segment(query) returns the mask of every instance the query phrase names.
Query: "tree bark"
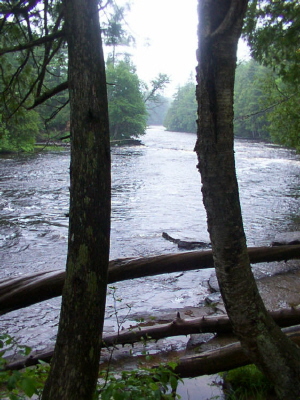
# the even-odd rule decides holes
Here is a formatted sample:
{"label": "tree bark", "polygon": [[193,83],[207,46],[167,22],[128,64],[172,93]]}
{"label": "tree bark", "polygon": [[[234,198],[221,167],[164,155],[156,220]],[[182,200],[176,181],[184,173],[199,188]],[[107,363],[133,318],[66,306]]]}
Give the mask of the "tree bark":
{"label": "tree bark", "polygon": [[197,78],[198,85],[196,92],[198,103],[198,136],[195,149],[197,153],[202,182],[203,201],[206,209],[209,230],[216,272],[225,306],[235,332],[248,356],[265,374],[274,383],[277,396],[285,400],[294,400],[300,397],[300,350],[281,331],[269,315],[259,294],[251,269],[243,225],[235,167],[233,143],[233,98],[237,43],[241,33],[243,19],[247,6],[248,0],[199,0],[199,27],[198,34],[199,40]]}
{"label": "tree bark", "polygon": [[110,218],[110,151],[105,69],[101,39],[97,0],[63,0],[62,4],[65,21],[65,29],[68,47],[68,78],[70,101],[70,118],[71,152],[70,177],[71,178],[68,247],[67,266],[63,292],[58,334],[50,371],[42,396],[42,400],[88,400],[93,398],[97,382],[101,340],[104,318],[109,252]]}
{"label": "tree bark", "polygon": [[[138,259],[119,259],[110,261],[108,275],[108,283],[161,274],[168,273],[209,268],[213,268],[214,266],[212,251],[199,251],[188,253],[170,254]],[[44,271],[29,275],[5,280],[0,283],[0,315],[39,302],[61,295],[65,277],[65,271]],[[264,262],[280,261],[300,258],[300,246],[295,245],[291,246],[269,247],[258,247],[248,248],[248,253],[252,264]]]}

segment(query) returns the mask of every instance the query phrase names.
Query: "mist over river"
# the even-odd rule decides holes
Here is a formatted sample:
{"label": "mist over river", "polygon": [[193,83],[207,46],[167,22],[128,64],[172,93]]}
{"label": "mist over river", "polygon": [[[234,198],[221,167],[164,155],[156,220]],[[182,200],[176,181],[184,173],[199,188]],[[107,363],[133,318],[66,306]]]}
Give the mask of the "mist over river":
{"label": "mist over river", "polygon": [[[150,127],[142,138],[142,146],[112,147],[112,202],[111,259],[127,257],[140,257],[181,251],[174,244],[162,238],[162,232],[166,232],[173,237],[193,241],[209,241],[206,225],[206,216],[202,201],[200,176],[196,168],[197,160],[193,150],[196,138],[194,134],[165,131],[163,127]],[[69,180],[69,167],[70,155],[68,150],[54,152],[50,151],[33,154],[10,155],[0,156],[0,243],[1,279],[43,270],[64,269],[66,260],[68,224]],[[237,170],[245,229],[249,246],[269,245],[276,233],[299,230],[300,221],[299,214],[300,158],[294,151],[273,145],[236,139],[235,145]],[[199,305],[208,294],[207,282],[212,270],[204,270],[151,277],[118,283],[108,290],[106,331],[115,330],[116,324],[110,316],[115,313],[113,292],[123,300],[118,304],[119,314],[157,314],[160,309],[174,310],[174,317],[178,308]],[[60,297],[3,316],[0,330],[11,334],[35,349],[42,349],[55,340],[60,306]]]}

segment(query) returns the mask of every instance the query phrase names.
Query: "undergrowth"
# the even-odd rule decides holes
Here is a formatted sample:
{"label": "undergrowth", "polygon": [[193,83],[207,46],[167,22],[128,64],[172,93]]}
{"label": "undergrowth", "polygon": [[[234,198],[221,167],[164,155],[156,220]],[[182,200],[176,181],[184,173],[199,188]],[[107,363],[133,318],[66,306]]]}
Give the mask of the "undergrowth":
{"label": "undergrowth", "polygon": [[[133,400],[165,400],[178,399],[181,397],[175,393],[179,379],[177,375],[174,373],[175,363],[170,363],[166,365],[161,365],[155,368],[142,368],[129,371],[123,371],[119,373],[103,371],[99,378],[99,382],[95,396],[95,400],[124,400],[128,399]],[[5,368],[7,361],[4,356],[6,352],[12,352],[21,356],[28,356],[31,351],[30,347],[19,345],[10,335],[0,335],[0,399],[18,400],[31,398],[34,396],[40,398],[50,368],[49,364],[41,362],[36,366],[25,368],[21,371],[7,370]]]}
{"label": "undergrowth", "polygon": [[252,364],[232,370],[231,370],[223,374],[226,397],[227,400],[267,400],[269,396],[274,394],[273,385],[269,382],[265,376],[255,365]]}

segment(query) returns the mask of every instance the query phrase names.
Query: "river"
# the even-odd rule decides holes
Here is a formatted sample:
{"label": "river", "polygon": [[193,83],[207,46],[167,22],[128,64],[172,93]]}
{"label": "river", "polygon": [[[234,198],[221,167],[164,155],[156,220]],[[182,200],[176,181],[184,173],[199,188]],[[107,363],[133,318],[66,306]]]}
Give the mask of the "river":
{"label": "river", "polygon": [[[196,137],[192,134],[165,131],[163,127],[150,127],[142,138],[142,146],[112,147],[112,200],[111,259],[126,257],[140,257],[179,251],[174,244],[162,238],[162,231],[174,237],[186,240],[209,241],[206,225],[205,211],[202,202],[200,177],[196,168],[197,160],[193,150]],[[69,185],[69,150],[49,151],[33,154],[10,155],[0,157],[0,241],[1,279],[42,270],[62,269],[65,265],[67,248]],[[237,171],[244,222],[248,245],[269,245],[277,232],[299,230],[299,192],[300,158],[294,151],[274,145],[236,139],[235,146]],[[208,293],[207,280],[212,270],[166,275],[119,283],[110,288],[107,303],[106,331],[115,330],[116,324],[110,317],[116,311],[114,298],[118,297],[118,314],[124,316],[130,313],[123,325],[128,326],[134,315],[153,315],[162,309],[174,310],[174,317],[178,308],[200,305]],[[60,302],[58,298],[10,313],[2,317],[1,331],[8,332],[35,349],[41,349],[55,340]]]}

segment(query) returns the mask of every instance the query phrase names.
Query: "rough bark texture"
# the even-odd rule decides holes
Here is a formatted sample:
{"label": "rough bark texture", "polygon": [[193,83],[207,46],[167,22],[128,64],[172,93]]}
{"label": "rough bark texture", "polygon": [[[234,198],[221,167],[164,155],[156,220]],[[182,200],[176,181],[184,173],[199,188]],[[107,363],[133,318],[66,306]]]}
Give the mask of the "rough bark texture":
{"label": "rough bark texture", "polygon": [[[214,268],[214,263],[211,250],[199,252],[173,254],[169,254],[137,259],[119,259],[110,261],[108,275],[108,283],[148,276],[156,275],[175,272],[209,268]],[[65,271],[55,270],[57,271],[44,271],[29,275],[5,280],[0,283],[0,315],[4,314],[17,309],[61,295],[65,277]],[[293,246],[267,247],[258,247],[248,248],[249,259],[252,264],[263,262],[279,261],[300,258],[300,246]]]}
{"label": "rough bark texture", "polygon": [[281,331],[268,314],[260,296],[251,270],[243,226],[235,168],[233,144],[233,93],[237,43],[240,36],[244,14],[247,7],[247,0],[199,0],[199,40],[197,77],[198,121],[198,136],[196,147],[202,181],[203,200],[207,213],[208,224],[217,276],[228,315],[235,331],[246,353],[275,385],[277,397],[287,400],[294,400],[300,398],[300,350]]}
{"label": "rough bark texture", "polygon": [[43,393],[43,400],[68,400],[72,399],[85,400],[92,399],[95,389],[98,371],[101,337],[104,317],[109,249],[110,215],[110,152],[105,71],[100,31],[97,0],[64,0],[63,4],[69,61],[69,75],[71,150],[71,158],[70,217],[67,266],[57,340],[49,377]]}

